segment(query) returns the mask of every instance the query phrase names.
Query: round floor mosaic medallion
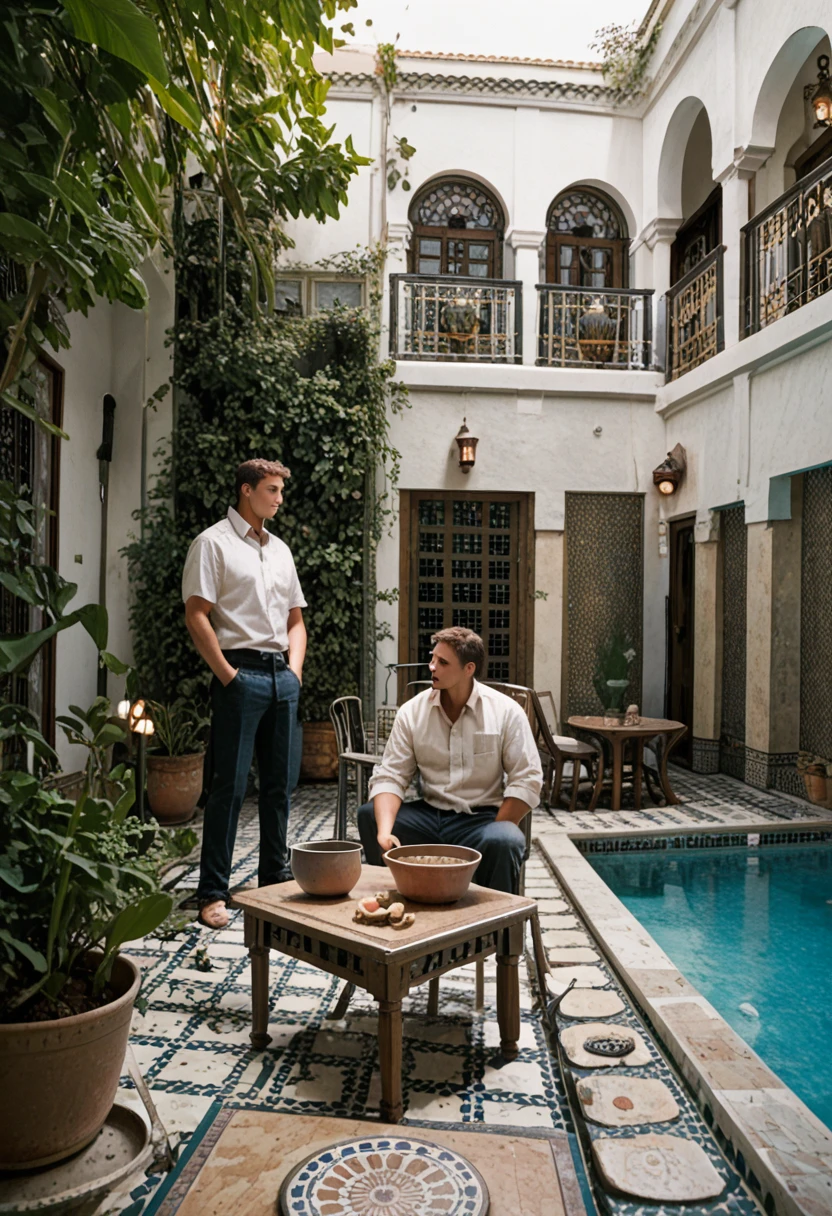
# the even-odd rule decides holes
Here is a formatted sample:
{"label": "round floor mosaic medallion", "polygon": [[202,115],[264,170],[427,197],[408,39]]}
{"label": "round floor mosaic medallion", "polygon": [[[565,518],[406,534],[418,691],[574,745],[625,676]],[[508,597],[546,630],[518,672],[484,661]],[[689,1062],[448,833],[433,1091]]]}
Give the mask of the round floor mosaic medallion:
{"label": "round floor mosaic medallion", "polygon": [[486,1216],[489,1209],[489,1195],[483,1178],[465,1158],[444,1146],[407,1137],[371,1137],[338,1143],[317,1152],[292,1171],[282,1185],[279,1198],[280,1216]]}

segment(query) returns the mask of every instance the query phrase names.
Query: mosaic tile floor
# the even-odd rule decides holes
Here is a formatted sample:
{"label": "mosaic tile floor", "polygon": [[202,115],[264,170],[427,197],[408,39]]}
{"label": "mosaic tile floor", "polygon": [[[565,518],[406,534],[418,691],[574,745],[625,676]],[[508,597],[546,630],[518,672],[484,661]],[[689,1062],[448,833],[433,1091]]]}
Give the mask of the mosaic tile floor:
{"label": "mosaic tile floor", "polygon": [[[132,1044],[172,1142],[186,1142],[214,1103],[279,1111],[350,1117],[375,1116],[380,1098],[374,1001],[358,992],[343,1021],[326,1019],[337,1000],[341,982],[291,959],[271,956],[271,1046],[260,1052],[249,1045],[250,993],[248,962],[242,938],[242,916],[238,913],[224,932],[187,929],[169,941],[146,940],[131,950],[144,967],[144,1010],[135,1014]],[[521,1057],[511,1064],[501,1064],[495,1002],[495,963],[486,966],[486,1007],[480,1014],[474,1011],[474,967],[461,969],[442,978],[439,1018],[426,1017],[427,986],[405,1003],[404,1056],[406,1119],[429,1124],[472,1123],[506,1128],[574,1131],[561,1078],[537,1012],[532,1012],[532,992],[522,967]],[[811,807],[755,790],[727,777],[699,777],[675,770],[674,786],[685,801],[684,806],[640,812],[540,815],[546,824],[582,830],[672,827],[687,823],[763,822],[813,817]],[[542,854],[534,853],[527,867],[527,893],[541,901],[541,919],[550,946],[567,945],[563,930],[583,931],[561,896]],[[294,797],[289,839],[324,838],[331,830],[336,790],[331,786],[301,786]],[[256,880],[258,831],[255,807],[247,805],[241,817],[232,882],[241,886]],[[152,1174],[113,1193],[98,1211],[139,1216],[162,1178]],[[731,1190],[726,1201],[701,1210],[747,1212],[755,1210],[742,1193]],[[708,1134],[691,1105],[682,1126],[715,1153]],[[138,1098],[126,1079],[122,1098],[138,1106]],[[635,1205],[614,1205],[614,1211],[635,1212]]]}
{"label": "mosaic tile floor", "polygon": [[759,790],[724,774],[702,775],[671,765],[669,769],[671,784],[681,803],[670,807],[654,807],[650,803],[642,810],[625,809],[616,812],[601,809],[595,812],[559,810],[552,813],[550,821],[572,831],[617,831],[637,829],[670,829],[687,826],[718,825],[810,821],[830,821],[832,814],[805,801],[774,791]]}
{"label": "mosaic tile floor", "polygon": [[[168,942],[149,939],[130,949],[144,970],[142,993],[148,1008],[135,1014],[131,1043],[171,1140],[186,1141],[215,1101],[269,1110],[349,1117],[377,1116],[380,1094],[376,1041],[377,1016],[372,998],[357,991],[344,1021],[328,1021],[342,982],[288,958],[271,956],[271,1044],[264,1052],[251,1049],[248,1038],[251,1012],[248,956],[243,944],[242,914],[237,914],[224,932],[189,929]],[[525,974],[522,978],[520,1059],[502,1065],[495,1002],[496,964],[486,963],[486,1006],[482,1014],[474,1011],[474,968],[463,968],[441,978],[440,1017],[426,1017],[427,985],[405,1002],[403,1073],[407,1119],[440,1124],[470,1122],[503,1127],[565,1130],[569,1116],[557,1066],[550,1052]],[[335,792],[331,787],[301,787],[294,796],[289,839],[322,838],[331,830]],[[241,817],[232,882],[241,886],[256,880],[258,828],[255,807],[246,807]],[[139,1214],[161,1179],[154,1175],[109,1198],[99,1211]],[[542,860],[532,858],[528,870],[529,883],[545,881],[549,872]],[[200,970],[199,948],[206,947],[210,970]],[[139,1102],[125,1077],[126,1095],[133,1105]]]}

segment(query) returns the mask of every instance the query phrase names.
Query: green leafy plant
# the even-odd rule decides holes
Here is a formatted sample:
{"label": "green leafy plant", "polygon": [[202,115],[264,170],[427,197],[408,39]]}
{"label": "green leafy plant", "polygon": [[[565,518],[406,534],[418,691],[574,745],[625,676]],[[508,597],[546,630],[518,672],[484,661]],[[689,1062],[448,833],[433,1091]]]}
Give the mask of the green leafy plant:
{"label": "green leafy plant", "polygon": [[626,688],[610,688],[608,681],[629,681],[631,665],[636,654],[629,637],[623,631],[616,631],[608,642],[599,648],[593,685],[604,710],[620,706],[622,696]]}
{"label": "green leafy plant", "polygon": [[97,0],[45,0],[37,5],[7,0],[0,29],[0,112],[4,117],[0,151],[0,259],[8,289],[0,299],[0,329],[9,336],[0,358],[0,400],[56,432],[27,402],[27,373],[43,344],[65,348],[70,341],[65,312],[87,312],[98,296],[141,309],[148,295],[139,269],[155,243],[172,251],[171,225],[181,214],[194,162],[200,166],[206,186],[237,230],[251,262],[251,299],[255,310],[273,297],[273,245],[287,242],[279,224],[288,216],[337,217],[348,183],[364,161],[347,142],[332,143],[332,128],[324,122],[327,83],[313,66],[313,53],[340,45],[330,25],[337,12],[354,6],[355,0],[228,0],[216,7],[192,0],[120,0],[116,9]]}
{"label": "green leafy plant", "polygon": [[209,719],[201,713],[194,701],[181,697],[167,704],[152,701],[148,702],[148,709],[155,728],[154,742],[151,751],[162,756],[175,757],[197,754],[205,750]]}
{"label": "green leafy plant", "polygon": [[181,397],[174,448],[162,454],[161,472],[152,489],[141,533],[126,549],[133,595],[131,616],[135,661],[143,691],[159,702],[200,698],[205,705],[210,672],[195,651],[186,630],[180,590],[182,568],[191,538],[224,516],[232,503],[235,465],[257,454],[282,458],[293,472],[273,528],[291,547],[309,607],[304,613],[310,637],[300,712],[309,720],[325,720],[333,698],[357,690],[361,653],[365,534],[376,545],[391,505],[379,469],[395,483],[399,457],[388,441],[389,414],[404,408],[404,389],[393,380],[394,364],[377,362],[378,327],[367,311],[338,308],[306,318],[262,318],[258,325],[232,301],[222,315],[177,325],[177,383]]}
{"label": "green leafy plant", "polygon": [[0,585],[29,606],[40,610],[43,627],[20,635],[4,635],[0,642],[0,676],[17,672],[27,667],[39,650],[51,637],[78,622],[84,627],[101,651],[105,651],[107,639],[107,613],[99,604],[88,604],[71,612],[65,611],[77,592],[77,585],[64,579],[51,566],[32,562],[32,552],[38,524],[36,507],[26,498],[25,486],[19,493],[10,482],[0,482]]}
{"label": "green leafy plant", "polygon": [[[399,38],[398,33],[394,42],[378,43],[376,51],[375,74],[379,81],[385,107],[386,121],[386,130],[389,131],[392,114],[392,97],[399,80],[397,61],[397,46]],[[400,181],[404,192],[411,190],[408,162],[416,154],[416,148],[403,136],[393,137],[395,153],[391,153],[388,148],[385,153],[384,173],[388,189],[392,192]],[[399,160],[401,160],[403,168],[399,169]]]}
{"label": "green leafy plant", "polygon": [[604,77],[611,87],[623,94],[633,96],[641,93],[646,80],[648,67],[662,29],[661,23],[656,22],[645,39],[642,30],[634,25],[626,26],[613,23],[598,30],[590,47],[601,54]]}
{"label": "green leafy plant", "polygon": [[[134,799],[132,771],[121,767],[102,774],[102,754],[119,728],[108,730],[109,706],[99,700],[66,728],[70,737],[88,747],[88,760],[83,791],[76,802],[64,797],[33,774],[10,769],[0,773],[0,1021],[32,1021],[67,1016],[107,1002],[112,965],[121,945],[156,930],[172,910],[172,897],[160,888],[156,828],[127,816]],[[42,756],[52,752],[29,720],[25,725],[29,739],[36,735]],[[100,949],[100,959],[90,959],[93,949]]]}

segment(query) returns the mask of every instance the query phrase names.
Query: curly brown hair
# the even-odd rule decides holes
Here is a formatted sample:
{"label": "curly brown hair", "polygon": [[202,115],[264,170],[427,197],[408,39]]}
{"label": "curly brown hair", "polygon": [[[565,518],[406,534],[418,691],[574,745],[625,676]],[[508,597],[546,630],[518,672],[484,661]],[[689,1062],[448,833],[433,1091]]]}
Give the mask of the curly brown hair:
{"label": "curly brown hair", "polygon": [[243,484],[248,484],[253,490],[266,476],[278,476],[286,480],[291,476],[290,470],[279,461],[271,461],[259,458],[255,458],[241,463],[236,470],[235,479],[235,490],[238,503],[241,496]]}

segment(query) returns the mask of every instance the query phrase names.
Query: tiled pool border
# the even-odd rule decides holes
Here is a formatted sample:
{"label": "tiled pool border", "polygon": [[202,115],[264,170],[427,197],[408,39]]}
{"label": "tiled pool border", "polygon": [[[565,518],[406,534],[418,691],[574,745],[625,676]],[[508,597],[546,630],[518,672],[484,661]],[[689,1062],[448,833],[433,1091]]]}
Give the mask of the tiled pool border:
{"label": "tiled pool border", "polygon": [[744,1174],[768,1216],[815,1216],[822,1211],[832,1211],[832,1133],[754,1052],[676,967],[637,919],[600,878],[584,854],[590,853],[699,848],[750,847],[755,847],[832,841],[832,823],[789,831],[780,826],[751,824],[718,830],[710,827],[700,832],[687,828],[681,833],[634,831],[594,833],[541,829],[535,837],[567,896],[571,899],[605,955],[692,1090],[705,1117],[721,1141],[726,1154]]}
{"label": "tiled pool border", "polygon": [[653,835],[634,835],[606,836],[569,834],[572,841],[581,853],[586,854],[725,848],[730,847],[765,847],[832,842],[832,830],[797,829],[790,832],[779,827],[775,830],[738,831],[732,830],[719,831],[712,829],[695,832],[690,830],[680,833]]}

